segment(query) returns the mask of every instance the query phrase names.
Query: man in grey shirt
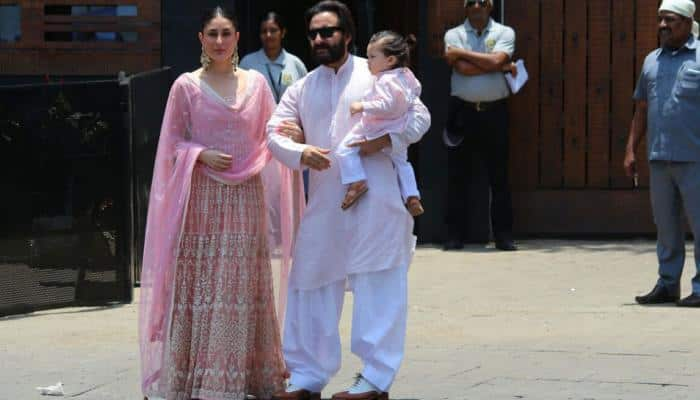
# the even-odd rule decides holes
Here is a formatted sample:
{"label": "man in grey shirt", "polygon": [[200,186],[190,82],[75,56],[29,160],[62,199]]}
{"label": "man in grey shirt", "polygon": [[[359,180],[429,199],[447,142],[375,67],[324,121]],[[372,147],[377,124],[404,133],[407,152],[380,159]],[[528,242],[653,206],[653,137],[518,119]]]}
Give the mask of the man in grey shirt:
{"label": "man in grey shirt", "polygon": [[[665,0],[659,10],[659,31],[662,47],[653,51],[646,57],[634,95],[636,109],[631,126],[624,164],[627,175],[636,177],[636,149],[646,132],[650,170],[650,191],[653,214],[657,229],[657,251],[659,279],[650,293],[635,298],[639,304],[652,304],[674,302],[679,306],[700,307],[700,53],[698,40],[691,32],[695,7],[691,0]],[[680,283],[685,257],[685,235],[681,215],[683,206],[694,235],[696,274],[692,281],[692,294],[680,301]]]}
{"label": "man in grey shirt", "polygon": [[506,100],[510,93],[502,70],[509,68],[515,45],[515,33],[511,28],[496,22],[490,17],[493,6],[492,0],[466,0],[464,4],[467,18],[463,24],[447,31],[445,35],[445,56],[449,65],[453,68],[451,83],[451,95],[448,107],[448,123],[445,141],[450,148],[448,154],[449,181],[448,196],[448,239],[444,246],[445,251],[463,248],[464,234],[466,224],[465,201],[473,153],[480,153],[485,162],[492,196],[491,213],[491,223],[497,248],[501,250],[517,250],[512,238],[512,210],[510,190],[508,186],[508,113]]}

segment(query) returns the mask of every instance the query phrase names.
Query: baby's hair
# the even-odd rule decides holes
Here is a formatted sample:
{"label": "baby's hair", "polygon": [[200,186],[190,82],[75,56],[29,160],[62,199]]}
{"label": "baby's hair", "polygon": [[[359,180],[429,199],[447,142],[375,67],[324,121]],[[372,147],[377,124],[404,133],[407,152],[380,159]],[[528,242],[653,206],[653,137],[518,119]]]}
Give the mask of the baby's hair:
{"label": "baby's hair", "polygon": [[383,54],[387,57],[392,56],[396,57],[397,61],[394,67],[408,67],[410,63],[410,53],[412,49],[416,44],[416,40],[415,36],[411,34],[404,38],[402,35],[392,31],[385,30],[374,34],[370,39],[369,44],[376,44],[380,46]]}

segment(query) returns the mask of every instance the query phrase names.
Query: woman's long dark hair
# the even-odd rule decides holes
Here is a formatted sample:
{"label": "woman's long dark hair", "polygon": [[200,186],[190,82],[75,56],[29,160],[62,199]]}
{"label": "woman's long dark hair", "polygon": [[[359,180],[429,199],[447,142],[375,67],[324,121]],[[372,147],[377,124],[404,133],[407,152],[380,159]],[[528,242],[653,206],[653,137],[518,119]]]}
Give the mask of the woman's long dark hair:
{"label": "woman's long dark hair", "polygon": [[238,22],[234,14],[225,8],[221,6],[215,6],[217,7],[207,9],[203,12],[201,20],[201,32],[203,32],[206,26],[214,19],[218,17],[222,17],[231,21],[235,30],[238,31]]}
{"label": "woman's long dark hair", "polygon": [[269,11],[263,15],[259,22],[260,27],[264,22],[271,21],[277,25],[281,31],[286,31],[286,25],[284,19],[281,15],[274,11]]}

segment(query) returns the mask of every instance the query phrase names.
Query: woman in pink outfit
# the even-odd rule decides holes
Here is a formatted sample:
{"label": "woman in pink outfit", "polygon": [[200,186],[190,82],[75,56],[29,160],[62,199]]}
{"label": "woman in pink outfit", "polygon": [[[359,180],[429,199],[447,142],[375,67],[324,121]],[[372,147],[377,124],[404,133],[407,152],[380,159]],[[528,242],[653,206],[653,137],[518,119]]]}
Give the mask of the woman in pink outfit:
{"label": "woman in pink outfit", "polygon": [[[372,88],[360,102],[351,103],[350,114],[362,114],[361,119],[339,145],[335,153],[339,163],[342,183],[349,186],[341,207],[345,210],[357,202],[368,190],[367,181],[358,148],[354,145],[362,141],[375,139],[388,133],[404,132],[407,122],[407,114],[409,107],[421,92],[421,84],[407,67],[409,63],[410,48],[414,39],[406,39],[393,31],[381,31],[372,36],[367,47],[368,65],[370,71],[375,77],[375,82]],[[400,154],[391,155],[398,178],[404,203],[412,216],[418,216],[424,212],[421,202],[414,171],[408,160],[407,150]]]}
{"label": "woman in pink outfit", "polygon": [[[279,327],[275,310],[269,245],[282,244],[286,267],[291,247],[295,204],[300,207],[301,202],[292,196],[289,171],[280,167],[279,182],[263,182],[260,173],[270,160],[264,126],[275,108],[275,101],[263,76],[256,72],[237,69],[237,47],[239,36],[235,19],[220,6],[205,14],[199,36],[202,44],[202,69],[181,75],[171,88],[158,146],[149,206],[141,286],[139,323],[142,370],[142,390],[150,399],[187,400],[245,399],[247,394],[266,399],[283,386],[285,371],[281,350]],[[268,238],[267,213],[272,208],[282,217],[280,238]],[[277,198],[268,198],[264,189],[276,184]],[[284,272],[281,287],[285,286]]]}

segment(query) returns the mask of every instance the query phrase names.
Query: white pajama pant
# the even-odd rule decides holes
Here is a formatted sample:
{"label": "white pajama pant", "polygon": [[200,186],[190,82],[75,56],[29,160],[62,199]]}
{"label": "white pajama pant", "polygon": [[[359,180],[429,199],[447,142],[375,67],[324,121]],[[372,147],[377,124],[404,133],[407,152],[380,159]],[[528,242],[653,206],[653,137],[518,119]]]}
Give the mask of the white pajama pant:
{"label": "white pajama pant", "polygon": [[[386,270],[352,275],[348,276],[348,286],[354,295],[352,320],[351,351],[363,361],[362,375],[370,382],[383,391],[388,391],[399,369],[404,353],[407,312],[407,265]],[[290,383],[314,392],[320,392],[341,367],[341,346],[338,326],[343,306],[346,283],[343,279],[314,290],[289,290],[283,344],[283,350],[287,367],[291,374]]]}
{"label": "white pajama pant", "polygon": [[[340,171],[342,184],[348,184],[365,180],[367,179],[359,152],[359,147],[347,147],[343,141],[336,151],[336,155]],[[418,189],[414,169],[408,160],[407,151],[404,151],[401,155],[389,154],[395,168],[404,202],[410,197],[414,196],[420,198],[420,193]]]}

